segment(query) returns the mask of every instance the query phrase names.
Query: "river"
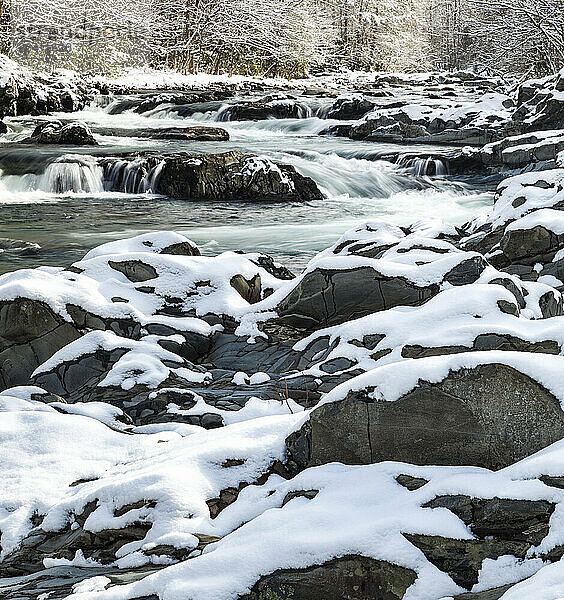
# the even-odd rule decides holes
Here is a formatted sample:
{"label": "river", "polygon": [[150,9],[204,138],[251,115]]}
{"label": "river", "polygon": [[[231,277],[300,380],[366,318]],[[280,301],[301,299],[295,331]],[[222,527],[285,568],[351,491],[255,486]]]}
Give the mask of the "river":
{"label": "river", "polygon": [[[318,135],[330,125],[347,123],[324,118],[332,99],[299,98],[304,107],[302,118],[231,122],[221,121],[227,104],[211,103],[185,118],[175,106],[167,105],[141,115],[129,111],[113,114],[122,98],[99,97],[85,112],[53,116],[66,121],[82,120],[91,126],[100,146],[79,148],[23,146],[17,143],[29,134],[41,118],[20,117],[6,120],[12,130],[0,138],[0,159],[16,165],[17,174],[0,176],[0,273],[38,265],[65,266],[80,258],[89,249],[104,242],[153,230],[175,230],[188,236],[200,246],[204,254],[214,254],[226,250],[262,251],[295,269],[303,267],[312,255],[328,246],[347,229],[367,219],[384,219],[403,226],[421,219],[437,218],[460,225],[492,204],[492,186],[486,182],[449,177],[446,161],[439,161],[434,169],[439,175],[427,176],[425,162],[405,157],[425,154],[444,155],[450,148],[383,144]],[[218,152],[236,148],[294,165],[299,172],[314,179],[327,198],[305,203],[181,202],[146,193],[119,193],[106,191],[91,154],[98,156],[136,150]],[[229,142],[187,142],[155,140],[129,137],[126,130],[200,125],[218,125],[230,132]],[[414,93],[407,89],[395,93],[393,100],[416,101]]]}

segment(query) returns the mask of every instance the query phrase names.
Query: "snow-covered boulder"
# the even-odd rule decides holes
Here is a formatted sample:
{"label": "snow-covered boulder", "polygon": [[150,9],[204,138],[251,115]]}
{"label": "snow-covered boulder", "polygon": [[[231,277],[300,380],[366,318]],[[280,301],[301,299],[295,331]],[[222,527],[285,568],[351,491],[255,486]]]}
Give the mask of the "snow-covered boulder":
{"label": "snow-covered boulder", "polygon": [[390,460],[422,465],[444,464],[455,465],[474,465],[494,469],[503,468],[535,452],[564,437],[563,389],[555,375],[564,364],[563,357],[492,351],[417,359],[379,367],[338,386],[312,412],[300,431],[289,438],[288,447],[291,458],[298,469],[337,461],[349,464],[366,464]]}
{"label": "snow-covered boulder", "polygon": [[340,323],[395,306],[414,306],[424,303],[436,294],[444,282],[455,286],[474,282],[489,265],[479,254],[462,252],[447,242],[416,237],[401,241],[388,249],[382,249],[373,241],[369,251],[364,240],[353,249],[350,244],[336,256],[332,253],[323,253],[310,262],[305,272],[296,282],[293,290],[277,304],[276,310],[282,323],[295,327],[310,329]]}
{"label": "snow-covered boulder", "polygon": [[461,248],[479,251],[496,267],[529,280],[545,282],[560,288],[563,283],[553,278],[545,281],[540,274],[545,266],[561,259],[560,252],[564,247],[564,239],[562,235],[562,209],[564,205],[563,185],[564,177],[564,169],[554,169],[535,173],[527,173],[504,180],[499,186],[496,194],[494,206],[489,215],[476,219],[464,228],[471,234],[461,240]]}
{"label": "snow-covered boulder", "polygon": [[539,80],[533,80],[523,83],[518,91],[518,106],[513,116],[514,120],[522,122],[526,132],[541,131],[559,129],[564,129],[564,71],[555,75]]}
{"label": "snow-covered boulder", "polygon": [[349,135],[352,139],[388,142],[400,142],[406,139],[415,142],[462,145],[483,145],[509,135],[512,126],[510,122],[513,100],[504,94],[488,93],[475,102],[460,103],[448,100],[432,103],[407,105],[391,108],[380,107],[369,113],[352,127]]}
{"label": "snow-covered boulder", "polygon": [[[26,297],[22,294],[9,299],[0,299],[0,388],[3,389],[26,382],[37,367],[60,349],[80,337],[80,333],[75,324],[67,321],[51,308],[49,304],[36,297]],[[2,287],[2,281],[0,277],[0,290]]]}
{"label": "snow-covered boulder", "polygon": [[72,112],[83,108],[89,95],[88,86],[77,74],[67,71],[60,71],[49,75],[33,72],[19,65],[5,56],[0,54],[0,119],[5,116],[15,116],[28,114],[35,115],[42,115],[55,111]]}

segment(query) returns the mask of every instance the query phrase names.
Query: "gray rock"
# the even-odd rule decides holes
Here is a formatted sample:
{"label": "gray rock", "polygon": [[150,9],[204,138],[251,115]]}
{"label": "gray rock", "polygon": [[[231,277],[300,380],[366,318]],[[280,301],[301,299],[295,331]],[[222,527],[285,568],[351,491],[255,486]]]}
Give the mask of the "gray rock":
{"label": "gray rock", "polygon": [[513,584],[509,584],[489,590],[480,592],[473,592],[465,593],[455,596],[453,600],[500,600],[505,593],[513,586]]}
{"label": "gray rock", "polygon": [[307,274],[285,299],[280,302],[276,309],[282,323],[293,327],[309,329],[338,324],[376,312],[401,305],[412,306],[422,304],[438,292],[438,285],[419,286],[399,277],[393,278],[384,276],[371,267],[361,267],[356,269],[344,270],[334,270],[316,269]]}
{"label": "gray rock", "polygon": [[327,115],[327,119],[347,120],[360,119],[367,113],[374,109],[376,104],[363,97],[345,97],[343,98],[338,98],[333,104]]}
{"label": "gray rock", "polygon": [[500,241],[500,247],[510,263],[518,263],[526,265],[532,265],[539,261],[540,256],[550,254],[554,255],[564,244],[557,235],[540,225],[529,229],[519,229],[506,231]]}
{"label": "gray rock", "polygon": [[411,491],[419,489],[428,483],[427,479],[414,477],[405,474],[401,474],[396,477],[396,481],[401,485]]}
{"label": "gray rock", "polygon": [[37,126],[31,136],[25,139],[22,143],[72,145],[98,145],[87,125],[83,123],[70,123],[65,125],[58,121],[51,121]]}
{"label": "gray rock", "polygon": [[290,459],[298,470],[335,461],[351,464],[366,464],[389,460],[421,465],[472,465],[495,469],[507,466],[539,450],[564,437],[564,414],[557,399],[534,380],[510,367],[500,364],[485,364],[474,368],[452,372],[440,382],[431,384],[421,381],[415,389],[394,402],[370,399],[366,392],[351,392],[344,400],[323,405],[313,410],[308,421],[286,440]]}
{"label": "gray rock", "polygon": [[440,496],[425,504],[425,507],[434,508],[441,507],[449,509],[468,525],[474,535],[482,539],[493,537],[497,539],[524,542],[537,546],[548,533],[550,516],[554,513],[555,504],[545,501],[535,501],[527,500],[494,498],[490,499],[471,498],[462,494],[452,496]]}
{"label": "gray rock", "polygon": [[230,139],[229,133],[224,128],[205,126],[193,126],[191,127],[172,127],[153,129],[128,129],[104,128],[98,131],[104,135],[120,137],[126,137],[145,138],[161,140],[196,141],[225,142]]}
{"label": "gray rock", "polygon": [[[230,106],[219,115],[222,121],[245,121],[249,120],[253,121],[264,120],[273,118],[277,119],[298,118],[304,113],[304,107],[292,98],[288,97],[267,96],[257,101],[238,103]],[[284,100],[279,102],[276,100]]]}
{"label": "gray rock", "polygon": [[137,283],[144,282],[158,277],[158,274],[152,266],[142,262],[141,260],[135,260],[115,261],[109,260],[108,263],[111,268],[124,274],[130,282]]}
{"label": "gray rock", "polygon": [[440,570],[445,572],[459,585],[465,589],[469,589],[478,582],[478,573],[482,565],[483,560],[487,558],[496,559],[500,556],[510,554],[523,560],[530,545],[524,543],[493,540],[456,540],[434,536],[403,534],[409,541],[422,551],[426,558]]}
{"label": "gray rock", "polygon": [[[126,155],[118,158],[106,158],[101,160],[105,175],[115,191],[139,187],[148,174],[160,170],[152,185],[153,191],[179,200],[264,201],[299,201],[318,200],[324,197],[312,179],[303,176],[291,165],[277,164],[265,159],[234,150],[217,154],[198,154],[180,153],[171,155],[145,154]],[[135,181],[132,184],[131,165],[134,161],[136,170]]]}
{"label": "gray rock", "polygon": [[80,334],[75,326],[53,312],[51,308],[42,302],[22,298],[14,300],[0,302],[0,390],[6,388],[27,383],[33,371],[43,362],[69,343],[79,338]]}
{"label": "gray rock", "polygon": [[401,600],[407,589],[416,580],[416,573],[410,569],[385,562],[359,556],[345,556],[320,565],[301,570],[282,570],[266,576],[254,585],[250,594],[244,596],[239,600],[396,600]]}

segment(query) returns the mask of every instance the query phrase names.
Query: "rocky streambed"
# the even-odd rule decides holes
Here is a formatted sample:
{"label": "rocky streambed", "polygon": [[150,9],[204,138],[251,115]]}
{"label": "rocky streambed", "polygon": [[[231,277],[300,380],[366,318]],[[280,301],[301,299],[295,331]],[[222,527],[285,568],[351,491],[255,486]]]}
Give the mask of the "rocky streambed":
{"label": "rocky streambed", "polygon": [[[80,201],[91,229],[76,215],[62,226],[84,238],[49,266],[13,270],[0,276],[0,472],[0,592],[8,600],[171,600],[175,598],[269,600],[445,600],[557,600],[564,592],[564,387],[562,383],[564,332],[564,174],[558,154],[540,159],[537,145],[557,137],[558,120],[541,118],[561,88],[559,76],[525,84],[509,95],[460,74],[434,91],[426,78],[410,82],[433,107],[433,116],[407,102],[406,82],[381,76],[378,86],[345,97],[317,88],[314,102],[265,95],[240,99],[182,97],[188,91],[136,94],[114,100],[70,133],[95,144],[61,146],[66,120],[39,126],[27,117],[5,119],[11,130],[0,153],[5,207],[28,211],[30,232],[47,214],[59,215]],[[269,256],[249,234],[247,248],[237,237],[230,250],[196,243],[183,232],[164,230],[156,212],[142,212],[160,203],[163,212],[230,213],[248,221],[245,233],[260,231],[265,213],[286,216],[267,231],[276,233]],[[211,142],[181,139],[154,140],[138,125],[144,111],[165,111],[190,121],[201,102],[218,102],[208,111],[230,138]],[[457,130],[458,141],[483,140],[529,155],[525,168],[507,173],[499,146],[464,148],[405,144],[406,125],[420,138]],[[308,235],[333,220],[336,224],[285,265],[286,250],[275,249],[298,215],[309,221]],[[374,141],[357,142],[327,135],[328,114],[354,129],[374,121]],[[322,134],[272,136],[252,154],[241,132],[305,126]],[[369,221],[352,196],[332,195],[340,181],[355,182],[352,160],[359,169]],[[467,201],[475,216],[447,223],[441,202],[446,193],[451,203]],[[104,212],[115,203],[121,212],[126,202],[135,207],[128,220],[148,219],[134,231]],[[475,86],[479,99],[456,107],[446,86]],[[415,216],[411,224],[398,219],[397,205],[407,193]],[[125,111],[134,141],[128,147],[113,115]],[[50,255],[30,245],[20,257],[27,267]],[[480,186],[496,189],[487,211],[475,205]],[[96,245],[106,222],[120,224],[109,241]],[[512,144],[517,126],[534,149]],[[378,209],[377,193],[389,204],[390,223]],[[272,149],[274,137],[285,145],[284,160]],[[403,98],[403,107],[383,107],[394,95]],[[326,156],[331,156],[332,171],[321,171]],[[345,233],[346,209],[354,221]],[[97,189],[68,189],[77,182]],[[377,141],[400,132],[402,140]]]}

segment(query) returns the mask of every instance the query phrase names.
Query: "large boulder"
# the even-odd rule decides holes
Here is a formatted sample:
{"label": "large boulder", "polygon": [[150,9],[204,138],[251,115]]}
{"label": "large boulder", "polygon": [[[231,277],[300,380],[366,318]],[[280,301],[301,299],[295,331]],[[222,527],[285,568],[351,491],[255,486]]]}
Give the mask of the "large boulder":
{"label": "large boulder", "polygon": [[[422,465],[472,465],[495,469],[507,466],[564,437],[564,413],[557,398],[536,380],[512,366],[498,361],[499,353],[486,353],[472,360],[469,356],[428,358],[382,367],[336,388],[321,406],[313,410],[308,421],[287,440],[290,457],[299,468],[337,461],[349,464],[366,464],[390,460]],[[410,391],[395,393],[392,381],[402,382],[398,389],[411,387]],[[457,365],[436,370],[441,361],[443,365]],[[557,362],[560,357],[550,357]]]}
{"label": "large boulder", "polygon": [[483,145],[517,133],[521,133],[521,127],[510,120],[511,114],[509,110],[513,105],[512,99],[502,94],[487,93],[476,101],[460,103],[456,101],[444,100],[438,105],[430,99],[419,104],[407,105],[400,103],[378,108],[353,125],[349,134],[352,139],[388,142],[400,142],[407,139],[417,143],[427,143],[461,145]]}
{"label": "large boulder", "polygon": [[30,137],[23,140],[23,143],[34,144],[85,145],[98,145],[93,136],[92,132],[86,124],[78,122],[74,123],[64,124],[59,121],[50,121],[37,126]]}
{"label": "large boulder", "polygon": [[437,293],[439,288],[434,284],[420,286],[402,277],[390,277],[383,275],[374,268],[367,266],[354,269],[333,270],[325,269],[315,269],[307,274],[276,308],[281,322],[296,327],[308,329],[337,324],[398,305],[416,306],[423,303]]}
{"label": "large boulder", "polygon": [[313,180],[298,173],[293,166],[275,163],[266,158],[261,158],[238,151],[231,151],[218,154],[198,154],[180,153],[172,155],[130,155],[115,159],[103,159],[101,163],[104,169],[105,177],[115,191],[146,191],[147,184],[153,192],[184,200],[276,201],[302,201],[322,199],[323,195]]}
{"label": "large boulder", "polygon": [[311,261],[305,273],[275,308],[281,322],[292,327],[309,329],[338,324],[397,306],[416,306],[424,303],[437,294],[442,285],[456,286],[474,283],[489,265],[481,255],[461,252],[449,243],[416,236],[393,244],[398,238],[397,231],[384,233],[384,237],[377,231],[362,233],[355,231],[349,232],[329,251],[323,253]]}
{"label": "large boulder", "polygon": [[224,108],[219,114],[220,121],[252,121],[265,120],[273,118],[277,119],[298,118],[305,116],[307,109],[293,98],[288,96],[277,94],[268,96],[256,101],[244,102],[230,105]]}

